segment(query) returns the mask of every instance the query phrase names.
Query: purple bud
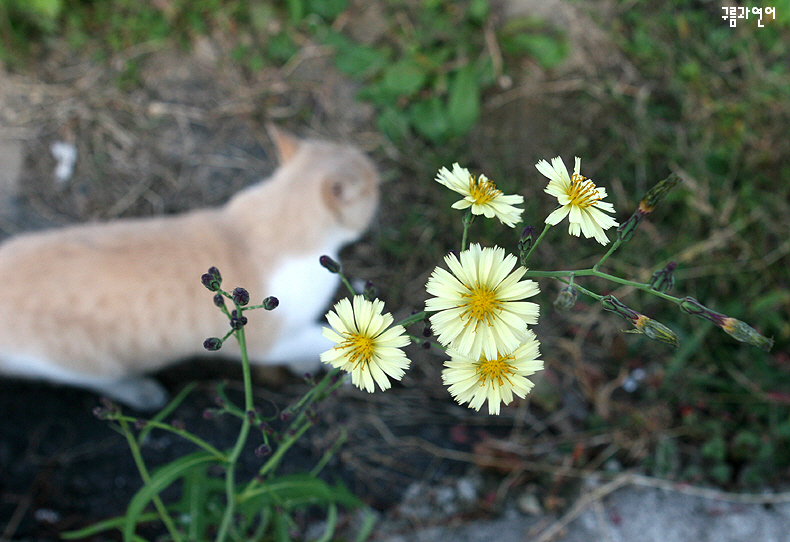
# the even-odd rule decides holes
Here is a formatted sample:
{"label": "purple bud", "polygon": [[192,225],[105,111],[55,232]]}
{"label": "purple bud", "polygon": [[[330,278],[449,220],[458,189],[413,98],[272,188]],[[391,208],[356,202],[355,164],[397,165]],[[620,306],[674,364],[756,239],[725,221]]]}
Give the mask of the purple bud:
{"label": "purple bud", "polygon": [[368,301],[374,301],[378,296],[378,290],[371,281],[366,281],[363,293],[364,298]]}
{"label": "purple bud", "polygon": [[241,316],[242,317],[235,316],[230,319],[230,327],[234,330],[240,330],[246,325],[248,321],[247,317]]}
{"label": "purple bud", "polygon": [[640,314],[629,308],[612,295],[608,295],[601,298],[601,303],[604,309],[608,311],[614,312],[633,323],[639,318]]}
{"label": "purple bud", "polygon": [[675,280],[673,272],[676,267],[676,262],[670,262],[666,267],[658,271],[653,274],[650,283],[651,289],[662,293],[666,293],[671,290],[675,283]]}
{"label": "purple bud", "polygon": [[204,348],[209,351],[215,351],[219,350],[222,346],[222,340],[216,337],[212,337],[205,340],[203,344]]}
{"label": "purple bud", "polygon": [[320,264],[329,271],[334,274],[340,273],[341,269],[340,264],[333,259],[327,255],[322,255],[319,259]]}
{"label": "purple bud", "polygon": [[270,446],[264,444],[254,449],[254,453],[258,458],[262,458],[266,457],[271,454],[272,451]]}
{"label": "purple bud", "polygon": [[246,306],[249,302],[250,296],[246,289],[238,287],[233,290],[232,295],[233,300],[236,305],[241,306]]}
{"label": "purple bud", "polygon": [[279,300],[273,296],[269,296],[264,299],[262,303],[265,310],[269,311],[273,310],[279,306]]}
{"label": "purple bud", "polygon": [[220,308],[225,307],[225,303],[224,296],[218,293],[214,295],[213,300],[215,306],[220,307]]}
{"label": "purple bud", "polygon": [[526,266],[526,256],[532,247],[535,231],[533,227],[528,225],[523,229],[517,245],[519,252],[519,261],[522,266]]}
{"label": "purple bud", "polygon": [[204,286],[211,291],[218,291],[221,285],[222,279],[218,269],[215,267],[211,267],[206,274],[202,274],[201,281]]}

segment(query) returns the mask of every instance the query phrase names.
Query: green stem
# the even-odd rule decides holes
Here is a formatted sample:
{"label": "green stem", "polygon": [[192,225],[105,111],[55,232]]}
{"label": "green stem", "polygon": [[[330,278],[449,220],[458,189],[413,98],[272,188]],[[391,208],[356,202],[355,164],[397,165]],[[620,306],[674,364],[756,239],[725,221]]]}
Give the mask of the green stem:
{"label": "green stem", "polygon": [[[620,284],[633,287],[677,304],[680,303],[681,299],[652,289],[649,284],[635,282],[605,273],[593,269],[576,270],[570,271],[566,270],[558,271],[537,271],[529,270],[525,273],[524,277],[545,277],[561,279],[573,275],[576,277],[585,276],[593,276],[611,281]],[[573,285],[578,288],[578,283]]]}
{"label": "green stem", "polygon": [[307,409],[315,402],[321,400],[343,384],[343,379],[338,379],[335,383],[330,385],[331,380],[342,372],[340,369],[334,369],[327,374],[300,402],[297,408],[301,406],[301,412],[291,424],[291,429],[272,455],[260,469],[257,476],[249,481],[238,497],[240,503],[255,494],[264,477],[276,469],[284,455],[313,424],[307,418]]}
{"label": "green stem", "polygon": [[621,245],[621,241],[618,237],[614,242],[605,255],[593,266],[592,270],[597,271],[602,263]]}
{"label": "green stem", "polygon": [[[227,460],[226,456],[219,450],[200,438],[187,431],[175,427],[166,423],[155,421],[146,421],[144,430],[157,429],[161,429],[178,435],[187,440],[192,442],[212,455],[219,461],[224,462]],[[119,422],[130,423],[135,423],[139,420],[133,417],[125,416],[114,416],[110,418]],[[135,439],[136,444],[140,443]]]}
{"label": "green stem", "polygon": [[402,319],[394,325],[400,325],[405,328],[411,325],[421,321],[425,319],[428,315],[426,311],[421,311]]}
{"label": "green stem", "polygon": [[463,252],[467,247],[468,230],[470,226],[474,220],[474,214],[473,216],[470,208],[463,217],[462,221],[463,225],[463,229],[461,245],[461,252]]}
{"label": "green stem", "polygon": [[[129,427],[126,419],[118,418],[118,421],[126,438],[136,465],[145,485],[150,484],[150,476],[141,454],[140,448]],[[179,542],[182,540],[176,527],[174,522],[171,517],[158,494],[152,498],[152,499],[159,515],[170,535],[175,542]]]}
{"label": "green stem", "polygon": [[353,287],[350,282],[342,272],[339,273],[339,274],[341,281],[350,293],[353,296],[358,295],[358,294]]}
{"label": "green stem", "polygon": [[[216,538],[216,542],[222,542],[226,539],[235,510],[237,498],[235,492],[235,470],[236,464],[246,442],[250,428],[250,422],[249,417],[245,415],[242,419],[242,423],[238,438],[227,460],[225,481],[226,499],[226,506]],[[243,326],[234,333],[240,348],[243,376],[245,399],[245,413],[253,411],[254,407],[252,389],[252,384],[250,367],[246,344],[246,339]],[[242,309],[237,305],[236,309],[240,319],[242,315]]]}
{"label": "green stem", "polygon": [[531,247],[524,258],[524,262],[528,261],[529,258],[532,253],[546,234],[550,228],[551,224],[546,223],[543,229],[540,234]]}

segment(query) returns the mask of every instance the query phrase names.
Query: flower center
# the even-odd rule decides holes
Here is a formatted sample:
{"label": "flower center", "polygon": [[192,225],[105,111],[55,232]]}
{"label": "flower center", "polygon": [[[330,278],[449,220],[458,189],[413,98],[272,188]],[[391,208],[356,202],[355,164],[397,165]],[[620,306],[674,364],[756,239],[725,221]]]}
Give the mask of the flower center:
{"label": "flower center", "polygon": [[571,199],[570,204],[584,208],[592,206],[601,199],[595,186],[594,182],[578,174],[573,174],[568,192],[568,195]]}
{"label": "flower center", "polygon": [[496,188],[495,184],[485,177],[481,177],[475,178],[474,174],[469,176],[469,190],[471,196],[477,204],[486,204],[503,193]]}
{"label": "flower center", "polygon": [[485,285],[476,285],[471,287],[467,286],[469,292],[462,295],[467,298],[466,306],[466,310],[461,314],[461,318],[467,317],[471,320],[475,320],[475,332],[480,322],[484,321],[493,326],[493,319],[496,312],[501,312],[502,306],[496,295],[496,292]]}
{"label": "flower center", "polygon": [[512,384],[509,376],[515,375],[514,369],[507,361],[516,359],[512,356],[502,356],[492,360],[487,360],[483,357],[477,365],[476,373],[479,377],[480,386],[484,386],[489,381],[493,386],[495,381],[497,386],[502,386],[506,380],[510,384]]}
{"label": "flower center", "polygon": [[368,365],[372,358],[375,344],[372,338],[364,335],[352,333],[344,333],[346,340],[335,347],[337,349],[351,349],[351,353],[348,358],[349,362],[356,367]]}

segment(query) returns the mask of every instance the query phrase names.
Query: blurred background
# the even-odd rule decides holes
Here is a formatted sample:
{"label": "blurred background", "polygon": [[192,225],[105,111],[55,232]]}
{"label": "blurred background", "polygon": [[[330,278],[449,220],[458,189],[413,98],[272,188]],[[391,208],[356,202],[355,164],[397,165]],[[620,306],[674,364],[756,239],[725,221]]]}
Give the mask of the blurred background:
{"label": "blurred background", "polygon": [[[630,325],[582,295],[571,313],[559,314],[551,306],[562,283],[541,279],[539,338],[545,367],[528,399],[514,402],[496,418],[455,405],[441,384],[441,356],[412,347],[413,369],[391,393],[368,396],[349,389],[325,415],[326,428],[303,449],[307,455],[328,446],[334,426],[343,425],[353,437],[332,464],[357,494],[385,511],[418,479],[440,486],[462,478],[474,481],[474,509],[495,512],[514,497],[549,511],[565,507],[581,473],[636,471],[655,476],[742,491],[790,482],[790,138],[790,3],[710,1],[565,0],[288,0],[0,0],[0,232],[4,237],[22,231],[86,221],[177,212],[222,203],[236,190],[266,176],[277,164],[263,125],[269,120],[296,133],[355,142],[374,157],[386,180],[379,218],[369,235],[343,253],[348,275],[373,282],[396,318],[422,308],[425,281],[445,253],[460,246],[461,215],[449,207],[458,197],[433,181],[438,169],[456,162],[495,181],[503,191],[525,196],[524,223],[513,231],[494,221],[476,220],[469,239],[515,251],[522,225],[540,227],[557,202],[542,192],[547,182],[533,166],[541,159],[581,157],[583,174],[605,188],[622,224],[651,186],[675,171],[683,181],[641,225],[635,237],[607,260],[604,271],[642,282],[671,261],[677,262],[675,296],[692,296],[712,309],[744,321],[776,341],[770,353],[735,341],[710,323],[684,314],[660,299],[591,278],[578,283],[600,294],[612,293],[628,305],[672,328],[681,339],[679,349],[620,331]],[[117,504],[98,508],[80,504],[99,486],[84,481],[75,500],[72,470],[84,465],[85,434],[58,430],[70,422],[51,420],[89,414],[97,399],[89,394],[45,385],[2,381],[5,426],[0,437],[3,513],[19,518],[17,534],[44,528],[35,508],[60,513],[49,528],[78,526],[121,508],[129,481],[113,486]],[[592,240],[572,238],[562,225],[551,230],[529,263],[538,270],[587,268],[600,259],[601,247]],[[47,486],[37,475],[43,465],[62,476],[63,487]],[[174,390],[195,376],[195,372],[161,375]],[[298,382],[277,391],[283,399],[300,388]],[[742,17],[747,7],[775,10]],[[40,406],[25,408],[33,393]]]}

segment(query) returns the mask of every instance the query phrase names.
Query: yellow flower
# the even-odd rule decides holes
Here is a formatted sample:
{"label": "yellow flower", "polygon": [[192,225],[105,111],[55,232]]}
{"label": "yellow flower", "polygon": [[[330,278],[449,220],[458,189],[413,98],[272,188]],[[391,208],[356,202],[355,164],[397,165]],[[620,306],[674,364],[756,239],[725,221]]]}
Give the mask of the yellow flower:
{"label": "yellow flower", "polygon": [[444,384],[449,386],[449,392],[459,404],[469,403],[469,407],[478,410],[487,399],[489,414],[499,415],[501,404],[509,404],[515,395],[523,399],[535,384],[526,377],[542,369],[544,364],[539,358],[539,343],[532,331],[528,331],[526,341],[518,348],[507,356],[498,355],[490,359],[483,356],[476,361],[451,349],[446,350],[451,356],[451,360],[445,362],[442,377]]}
{"label": "yellow flower", "polygon": [[523,209],[517,208],[512,205],[522,203],[524,199],[522,195],[505,195],[496,188],[495,184],[484,175],[480,175],[476,178],[465,168],[460,167],[458,163],[454,163],[452,173],[446,168],[442,168],[437,175],[436,181],[465,197],[451,206],[456,209],[465,209],[471,207],[471,212],[476,215],[483,215],[488,218],[496,217],[504,224],[510,227],[514,227],[516,223],[520,222]]}
{"label": "yellow flower", "polygon": [[350,373],[354,385],[369,392],[375,391],[374,381],[384,391],[391,386],[389,378],[400,380],[409,364],[409,360],[400,348],[409,344],[410,340],[405,334],[405,329],[401,325],[392,326],[393,318],[390,313],[381,314],[384,304],[381,300],[367,301],[361,294],[353,297],[353,304],[346,298],[340,300],[326,316],[333,329],[323,328],[323,335],[337,344],[334,348],[322,353],[320,357],[321,361]]}
{"label": "yellow flower", "polygon": [[573,177],[569,176],[568,172],[561,158],[557,157],[552,160],[551,166],[546,160],[540,160],[535,167],[550,180],[545,192],[558,198],[560,207],[551,213],[545,220],[546,224],[556,225],[567,216],[569,217],[569,234],[579,236],[582,232],[586,238],[594,237],[601,245],[606,245],[609,241],[604,230],[619,225],[613,218],[603,212],[615,212],[612,204],[602,201],[607,195],[605,188],[597,188],[592,181],[580,175],[580,158],[576,157]]}
{"label": "yellow flower", "polygon": [[528,337],[527,325],[537,323],[539,307],[536,303],[520,301],[539,293],[538,285],[532,280],[519,281],[527,270],[522,266],[511,272],[516,264],[516,258],[512,255],[506,255],[503,248],[481,248],[479,244],[472,244],[469,249],[460,253],[460,261],[454,254],[450,254],[444,259],[451,272],[439,267],[435,268],[426,285],[427,293],[437,296],[426,301],[426,311],[436,312],[430,319],[433,331],[442,345],[449,346],[461,354],[477,360],[482,356],[494,360],[501,352],[510,354]]}

